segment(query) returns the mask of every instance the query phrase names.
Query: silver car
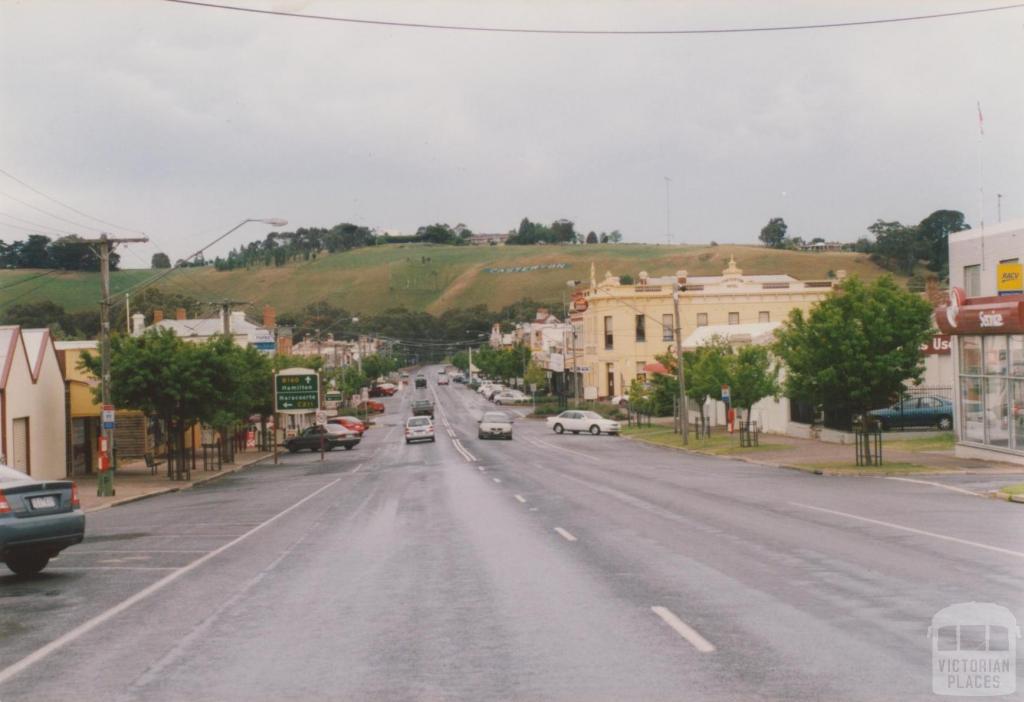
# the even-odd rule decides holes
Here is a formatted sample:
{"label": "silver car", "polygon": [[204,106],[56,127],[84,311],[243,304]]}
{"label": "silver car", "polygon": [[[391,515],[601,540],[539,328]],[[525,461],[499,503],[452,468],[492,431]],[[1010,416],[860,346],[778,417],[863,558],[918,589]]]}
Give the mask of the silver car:
{"label": "silver car", "polygon": [[33,575],[44,569],[50,559],[67,547],[81,542],[84,537],[85,521],[75,484],[67,480],[40,481],[0,463],[0,561],[5,562],[8,568],[18,575]]}
{"label": "silver car", "polygon": [[503,438],[511,440],[513,435],[513,420],[506,414],[502,412],[486,412],[479,421],[478,439]]}

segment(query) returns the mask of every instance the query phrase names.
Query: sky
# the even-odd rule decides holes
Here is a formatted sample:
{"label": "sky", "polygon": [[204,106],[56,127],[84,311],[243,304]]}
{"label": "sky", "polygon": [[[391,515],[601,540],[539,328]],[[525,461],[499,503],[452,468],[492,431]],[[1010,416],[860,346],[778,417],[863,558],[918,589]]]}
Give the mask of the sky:
{"label": "sky", "polygon": [[[508,232],[524,217],[547,223],[566,217],[582,232],[620,230],[629,243],[753,243],[770,217],[784,217],[791,235],[853,241],[878,219],[915,223],[937,209],[960,209],[973,226],[997,221],[997,193],[1002,194],[1002,220],[1024,217],[1024,8],[912,22],[791,31],[671,35],[565,35],[419,29],[262,15],[153,0],[0,0],[0,240],[23,239],[31,229],[47,235],[145,232],[153,241],[120,249],[123,267],[147,267],[154,251],[186,257],[247,218],[284,218],[289,229],[347,222],[406,233],[433,222],[463,223],[476,232]],[[793,0],[518,2],[223,0],[223,4],[305,14],[402,22],[516,28],[615,30],[724,29],[882,19],[1008,5],[1013,0]],[[208,251],[208,257],[266,235],[272,227],[251,222]]]}

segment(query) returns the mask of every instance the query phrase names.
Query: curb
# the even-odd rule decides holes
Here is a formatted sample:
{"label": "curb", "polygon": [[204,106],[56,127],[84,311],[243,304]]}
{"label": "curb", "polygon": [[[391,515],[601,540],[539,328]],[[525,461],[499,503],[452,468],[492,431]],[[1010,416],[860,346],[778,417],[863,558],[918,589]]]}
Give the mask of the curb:
{"label": "curb", "polygon": [[271,460],[273,456],[261,457],[245,463],[236,464],[233,468],[226,468],[207,476],[195,480],[187,485],[163,488],[137,495],[120,499],[85,510],[87,514],[139,501],[166,494],[188,490],[222,478],[267,460]]}
{"label": "curb", "polygon": [[995,491],[989,494],[993,498],[1009,502],[1024,504],[1024,494],[1013,495],[1000,491]]}

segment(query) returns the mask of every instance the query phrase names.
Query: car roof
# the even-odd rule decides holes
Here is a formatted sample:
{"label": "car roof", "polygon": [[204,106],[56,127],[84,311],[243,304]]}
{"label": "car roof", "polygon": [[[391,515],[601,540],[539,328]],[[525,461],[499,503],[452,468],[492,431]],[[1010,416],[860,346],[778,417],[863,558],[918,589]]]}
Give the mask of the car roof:
{"label": "car roof", "polygon": [[423,416],[415,416],[408,419],[406,423],[408,425],[415,423],[415,424],[432,423],[429,417]]}

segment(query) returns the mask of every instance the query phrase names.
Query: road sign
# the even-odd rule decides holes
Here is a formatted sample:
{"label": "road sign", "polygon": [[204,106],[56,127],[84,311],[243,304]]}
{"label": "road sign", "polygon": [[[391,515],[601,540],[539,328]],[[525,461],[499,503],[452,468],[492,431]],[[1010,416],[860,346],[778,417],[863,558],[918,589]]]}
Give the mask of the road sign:
{"label": "road sign", "polygon": [[343,401],[343,395],[341,391],[327,391],[325,394],[325,401],[330,402],[339,402],[339,403]]}
{"label": "road sign", "polygon": [[115,429],[115,409],[113,405],[107,404],[102,407],[101,417],[102,427],[104,429]]}
{"label": "road sign", "polygon": [[322,411],[317,411],[316,414],[315,423],[318,425],[325,425],[327,420],[326,412]]}
{"label": "road sign", "polygon": [[296,414],[307,413],[320,408],[319,377],[315,370],[300,368],[291,368],[278,373],[275,377],[275,408],[277,412]]}
{"label": "road sign", "polygon": [[722,401],[727,403],[730,402],[730,385],[722,385],[721,390],[721,395]]}

